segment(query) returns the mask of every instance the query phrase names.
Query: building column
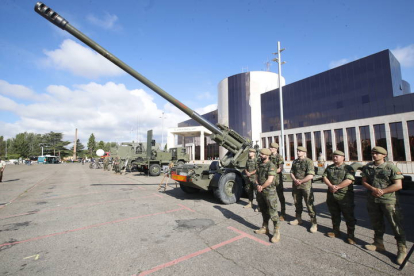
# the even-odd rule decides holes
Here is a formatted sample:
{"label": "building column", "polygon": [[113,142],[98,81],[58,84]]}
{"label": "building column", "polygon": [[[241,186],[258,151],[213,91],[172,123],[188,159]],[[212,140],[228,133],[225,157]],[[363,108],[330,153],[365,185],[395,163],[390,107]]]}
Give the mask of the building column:
{"label": "building column", "polygon": [[320,132],[321,141],[322,155],[324,159],[325,160],[327,161],[326,151],[326,147],[325,140],[324,132],[322,129]]}
{"label": "building column", "polygon": [[202,129],[200,132],[200,160],[205,160],[205,154],[204,150],[205,150],[204,146],[205,146],[204,136],[204,132]]}
{"label": "building column", "polygon": [[358,160],[361,161],[363,160],[362,156],[361,145],[361,139],[360,135],[359,126],[355,126],[355,130],[357,146],[357,150]]}
{"label": "building column", "polygon": [[[335,129],[331,129],[331,133],[332,147],[332,153],[337,150],[337,145],[336,136]],[[333,161],[333,157],[332,155],[332,159]]]}
{"label": "building column", "polygon": [[402,121],[403,139],[405,151],[406,157],[406,161],[410,161],[412,160],[410,147],[409,140],[409,134],[408,130],[407,121],[403,120]]}
{"label": "building column", "polygon": [[346,128],[344,128],[342,129],[343,133],[343,138],[344,146],[345,160],[350,160],[349,153],[348,140],[347,131],[346,133]]}
{"label": "building column", "polygon": [[376,142],[374,129],[373,125],[369,125],[370,138],[371,146],[371,150],[375,145],[376,147]]}
{"label": "building column", "polygon": [[311,149],[314,155],[313,157],[315,158],[313,158],[316,162],[318,159],[319,153],[316,152],[315,142],[313,132],[310,132],[311,140]]}
{"label": "building column", "polygon": [[297,148],[298,146],[296,134],[297,133],[293,134],[294,150],[294,159],[295,159],[299,158],[297,156]]}
{"label": "building column", "polygon": [[[284,140],[285,145],[283,145],[284,147],[284,152],[286,161],[290,160],[290,154],[288,148],[288,135],[285,135]],[[281,143],[281,137],[282,137],[280,134],[279,138],[280,136],[279,140]],[[286,148],[285,146],[286,144]]]}
{"label": "building column", "polygon": [[389,160],[393,160],[393,154],[392,143],[391,132],[389,122],[387,122],[383,125],[385,126],[386,140],[388,156]]}

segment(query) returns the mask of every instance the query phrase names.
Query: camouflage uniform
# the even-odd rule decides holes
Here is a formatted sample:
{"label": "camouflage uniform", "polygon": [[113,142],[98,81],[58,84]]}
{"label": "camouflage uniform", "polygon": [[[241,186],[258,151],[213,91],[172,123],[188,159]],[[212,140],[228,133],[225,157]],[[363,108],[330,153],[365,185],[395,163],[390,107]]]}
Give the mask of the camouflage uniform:
{"label": "camouflage uniform", "polygon": [[[285,215],[286,212],[284,192],[283,179],[282,172],[281,172],[276,175],[275,180],[276,189],[279,200],[281,207],[281,215]],[[271,154],[270,159],[275,166],[277,171],[280,166],[284,164],[284,162],[283,157],[279,154],[275,154],[277,155],[272,155]]]}
{"label": "camouflage uniform", "polygon": [[[254,193],[256,184],[256,179],[257,171],[256,174],[252,175],[249,177],[248,178],[245,174],[244,176],[246,185],[245,186],[245,190],[248,195],[249,201],[252,202],[254,197]],[[256,158],[252,159],[249,158],[247,161],[246,165],[246,169],[248,172],[252,172],[258,169],[257,164]]]}
{"label": "camouflage uniform", "polygon": [[[263,191],[257,193],[257,199],[260,209],[262,213],[263,220],[263,224],[266,226],[270,218],[273,222],[275,227],[278,227],[279,218],[277,210],[277,202],[276,187],[274,182],[271,185],[263,189]],[[261,163],[259,166],[258,177],[258,181],[259,185],[263,185],[265,183],[269,176],[276,176],[276,168],[274,164],[270,161],[266,163]]]}
{"label": "camouflage uniform", "polygon": [[[406,246],[406,238],[404,230],[403,231],[402,215],[397,197],[395,192],[385,194],[378,198],[373,196],[368,189],[367,200],[367,207],[373,229],[375,233],[374,236],[374,242],[378,244],[383,244],[383,236],[385,232],[384,216],[386,217],[390,224],[394,234],[398,246]],[[394,180],[403,179],[403,176],[398,168],[390,162],[386,162],[376,167],[374,162],[371,162],[363,167],[361,176],[366,178],[366,182],[375,188],[384,189],[394,184]]]}
{"label": "camouflage uniform", "polygon": [[104,162],[104,171],[108,170],[109,172],[109,157],[105,157],[103,164]]}
{"label": "camouflage uniform", "polygon": [[[354,214],[354,208],[355,206],[354,201],[353,182],[351,184],[345,187],[340,189],[333,193],[328,190],[326,203],[331,214],[331,218],[333,227],[335,234],[339,234],[339,230],[341,221],[341,212],[344,217],[347,226],[348,232],[348,238],[354,239],[354,233],[355,229],[356,221]],[[332,185],[338,185],[347,179],[355,182],[355,173],[352,167],[344,163],[338,167],[334,164],[327,167],[322,176],[327,178]]]}
{"label": "camouflage uniform", "polygon": [[120,173],[121,175],[120,166],[120,161],[118,157],[116,157],[114,161],[114,168],[115,174]]}
{"label": "camouflage uniform", "polygon": [[[302,197],[304,200],[310,217],[316,220],[316,214],[315,209],[313,204],[314,200],[311,180],[302,184],[297,186],[292,182],[292,193],[294,201],[296,212],[296,217],[301,217],[303,207],[302,202]],[[308,158],[304,158],[303,160],[297,159],[293,161],[292,165],[291,172],[295,177],[295,178],[299,180],[304,179],[308,175],[315,175],[314,166],[312,160]]]}

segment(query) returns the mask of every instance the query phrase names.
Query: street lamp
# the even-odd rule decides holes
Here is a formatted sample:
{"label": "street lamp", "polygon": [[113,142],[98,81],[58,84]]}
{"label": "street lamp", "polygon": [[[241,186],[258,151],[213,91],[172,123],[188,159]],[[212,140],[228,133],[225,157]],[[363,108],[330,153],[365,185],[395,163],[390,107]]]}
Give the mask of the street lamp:
{"label": "street lamp", "polygon": [[281,52],[285,50],[284,48],[280,50],[280,41],[278,41],[278,52],[276,53],[272,53],[278,56],[278,58],[275,58],[271,61],[274,61],[278,63],[278,77],[279,89],[280,109],[280,116],[281,134],[280,153],[282,156],[284,161],[285,160],[284,136],[284,128],[283,107],[283,97],[282,93],[281,76],[281,65],[285,64],[287,62],[282,62],[281,56]]}
{"label": "street lamp", "polygon": [[[164,132],[164,120],[165,116],[164,118],[164,112],[162,112],[162,116],[158,118],[162,118],[162,139],[161,148],[163,145],[163,140],[164,134],[163,136]],[[163,148],[160,149],[163,150]]]}

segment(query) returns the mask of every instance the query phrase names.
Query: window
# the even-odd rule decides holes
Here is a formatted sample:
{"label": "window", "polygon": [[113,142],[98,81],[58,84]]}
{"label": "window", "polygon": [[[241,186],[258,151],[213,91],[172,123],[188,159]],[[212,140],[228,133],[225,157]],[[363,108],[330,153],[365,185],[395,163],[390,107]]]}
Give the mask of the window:
{"label": "window", "polygon": [[356,132],[354,127],[352,127],[346,129],[347,133],[348,144],[349,160],[358,160],[357,145],[356,136]]}
{"label": "window", "polygon": [[337,129],[333,131],[335,132],[336,146],[337,150],[343,151],[344,153],[344,143],[343,130],[341,129]]}
{"label": "window", "polygon": [[383,124],[373,125],[374,129],[375,141],[375,145],[377,146],[380,146],[386,149],[387,149],[386,137],[385,130],[385,125]]}
{"label": "window", "polygon": [[392,146],[393,154],[393,160],[396,161],[406,161],[403,135],[402,126],[402,122],[397,122],[395,123],[390,123],[390,129]]}
{"label": "window", "polygon": [[317,131],[315,132],[314,133],[315,152],[315,155],[318,156],[319,156],[320,153],[322,153],[321,135],[321,132],[320,131]]}
{"label": "window", "polygon": [[262,137],[262,148],[266,148],[266,138],[264,137]]}
{"label": "window", "polygon": [[414,121],[407,121],[408,135],[410,149],[411,155],[411,161],[414,161]]}
{"label": "window", "polygon": [[295,155],[294,142],[294,136],[293,134],[289,134],[288,136],[289,140],[289,145],[290,155],[290,159],[293,160],[295,159]]}
{"label": "window", "polygon": [[368,161],[372,160],[371,153],[371,142],[370,137],[369,126],[361,126],[360,129],[360,133],[361,149],[363,160],[364,161]]}
{"label": "window", "polygon": [[309,132],[307,133],[305,133],[305,143],[307,150],[307,157],[313,160],[312,144],[311,137],[311,133]]}
{"label": "window", "polygon": [[297,144],[297,146],[303,146],[302,135],[302,133],[298,133],[300,134],[296,134]]}
{"label": "window", "polygon": [[325,130],[324,132],[325,144],[326,160],[332,160],[332,141],[331,130]]}

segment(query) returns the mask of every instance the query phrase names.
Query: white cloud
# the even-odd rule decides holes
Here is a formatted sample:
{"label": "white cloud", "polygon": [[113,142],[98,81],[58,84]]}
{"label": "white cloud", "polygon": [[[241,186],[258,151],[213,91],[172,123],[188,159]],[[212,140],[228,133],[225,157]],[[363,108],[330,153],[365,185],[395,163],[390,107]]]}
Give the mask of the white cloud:
{"label": "white cloud", "polygon": [[413,67],[414,65],[414,44],[412,44],[402,48],[398,47],[396,49],[392,50],[391,50],[394,55],[400,63],[402,67]]}
{"label": "white cloud", "polygon": [[196,112],[200,114],[201,115],[208,113],[217,109],[217,104],[212,104],[208,105],[208,106],[196,109]]}
{"label": "white cloud", "polygon": [[350,62],[350,60],[345,58],[342,59],[333,61],[330,62],[329,67],[330,69],[335,68]]}
{"label": "white cloud", "polygon": [[103,19],[98,18],[92,14],[88,15],[87,18],[88,21],[95,25],[103,28],[108,30],[111,29],[117,29],[121,28],[117,25],[116,24],[116,20],[117,22],[118,18],[116,15],[112,15],[108,13],[106,13]]}
{"label": "white cloud", "polygon": [[199,100],[208,100],[213,98],[215,96],[209,92],[205,92],[203,93],[197,94],[196,98]]}
{"label": "white cloud", "polygon": [[19,98],[32,99],[35,97],[35,93],[30,89],[26,87],[21,85],[11,84],[3,80],[0,80],[0,94],[14,98]]}
{"label": "white cloud", "polygon": [[[102,85],[91,81],[90,83],[71,87],[52,85],[48,86],[41,102],[34,102],[27,104],[18,104],[9,97],[0,95],[0,110],[12,113],[20,119],[14,123],[7,123],[0,120],[0,135],[10,138],[21,132],[32,132],[42,134],[52,131],[64,133],[64,140],[72,141],[77,127],[79,139],[85,146],[91,133],[93,133],[98,141],[126,141],[137,140],[137,128],[140,141],[146,141],[147,130],[152,129],[157,142],[161,142],[162,133],[164,133],[164,142],[166,142],[167,128],[176,127],[179,122],[189,119],[187,115],[168,102],[161,108],[156,105],[152,96],[142,89],[128,90],[125,85],[111,82]],[[201,114],[216,109],[216,104],[195,110]],[[164,111],[164,122],[161,118]]]}
{"label": "white cloud", "polygon": [[45,61],[46,65],[52,66],[60,70],[67,70],[78,76],[89,78],[96,79],[102,76],[116,76],[126,74],[122,70],[96,52],[79,44],[71,39],[66,39],[60,46],[60,48],[52,51],[43,51],[48,57]]}

